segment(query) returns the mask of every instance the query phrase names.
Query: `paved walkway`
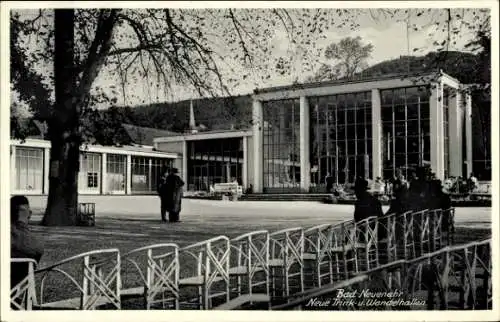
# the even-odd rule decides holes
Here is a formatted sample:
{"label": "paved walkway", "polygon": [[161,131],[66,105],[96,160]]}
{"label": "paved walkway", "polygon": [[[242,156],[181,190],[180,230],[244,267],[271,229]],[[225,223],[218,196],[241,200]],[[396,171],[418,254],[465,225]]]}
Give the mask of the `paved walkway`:
{"label": "paved walkway", "polygon": [[[337,223],[352,218],[353,214],[353,205],[331,205],[314,202],[290,202],[240,201],[236,202],[226,201],[184,199],[182,207],[181,220],[185,222],[208,222],[212,225],[226,225],[230,226],[234,224],[254,226],[258,223],[263,226],[277,226],[281,227],[298,226],[306,227],[327,222]],[[159,220],[160,199],[155,196],[80,196],[79,202],[96,202],[96,218],[103,217],[137,219]],[[468,208],[457,208],[455,221],[457,227],[480,228],[491,228],[492,209],[483,207]],[[46,204],[46,197],[32,196],[29,199],[35,214],[43,212]],[[384,207],[385,212],[388,207]]]}

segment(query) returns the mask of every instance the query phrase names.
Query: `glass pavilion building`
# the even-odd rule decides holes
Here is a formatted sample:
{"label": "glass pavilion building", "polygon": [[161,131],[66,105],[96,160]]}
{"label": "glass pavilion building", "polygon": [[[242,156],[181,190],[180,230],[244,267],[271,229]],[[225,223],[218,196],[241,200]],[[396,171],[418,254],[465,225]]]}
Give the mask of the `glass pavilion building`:
{"label": "glass pavilion building", "polygon": [[471,98],[461,91],[463,85],[443,72],[416,77],[380,77],[373,80],[320,83],[256,90],[253,97],[253,157],[252,182],[254,192],[274,193],[307,192],[322,191],[326,175],[331,175],[337,183],[351,183],[359,176],[372,179],[393,177],[399,167],[407,177],[411,169],[428,164],[440,180],[450,176],[467,176],[472,170]]}

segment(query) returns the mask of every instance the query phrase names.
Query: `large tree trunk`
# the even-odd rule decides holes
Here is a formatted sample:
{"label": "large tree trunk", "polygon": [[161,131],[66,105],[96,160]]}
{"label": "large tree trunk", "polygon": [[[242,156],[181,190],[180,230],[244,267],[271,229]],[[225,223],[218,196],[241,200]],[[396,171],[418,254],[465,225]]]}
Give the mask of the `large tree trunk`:
{"label": "large tree trunk", "polygon": [[74,29],[75,15],[73,9],[56,9],[54,23],[55,29],[55,57],[54,61],[56,104],[49,125],[49,135],[51,142],[49,192],[47,207],[42,224],[53,226],[74,225],[76,220],[78,201],[78,180],[80,147],[82,140],[80,129],[80,110],[84,108],[93,83],[105,63],[107,55],[110,51],[114,26],[117,20],[118,10],[100,10],[95,37],[89,50],[86,62],[83,66],[81,78],[78,78],[74,60]]}
{"label": "large tree trunk", "polygon": [[54,60],[55,90],[56,101],[54,111],[49,123],[49,135],[51,143],[48,203],[42,223],[43,225],[54,226],[75,225],[78,199],[78,181],[80,138],[78,131],[79,125],[78,100],[75,99],[75,90],[74,47],[74,9],[56,9],[54,21],[55,31],[55,56]]}

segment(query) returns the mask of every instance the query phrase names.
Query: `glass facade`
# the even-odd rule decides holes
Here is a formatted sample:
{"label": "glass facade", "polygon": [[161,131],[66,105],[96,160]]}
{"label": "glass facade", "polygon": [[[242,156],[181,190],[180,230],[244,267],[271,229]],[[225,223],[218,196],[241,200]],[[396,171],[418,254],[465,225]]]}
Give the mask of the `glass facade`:
{"label": "glass facade", "polygon": [[111,193],[116,192],[125,192],[126,184],[126,156],[117,154],[107,154],[106,167],[106,190]]}
{"label": "glass facade", "polygon": [[290,100],[264,101],[262,105],[263,114],[263,191],[267,193],[274,193],[300,191],[300,143],[299,139],[300,131],[300,106],[299,99],[288,99]]}
{"label": "glass facade", "polygon": [[381,90],[381,108],[382,130],[383,140],[382,145],[383,149],[383,175],[385,179],[392,178],[395,174],[396,169],[400,168],[407,179],[411,171],[418,166],[430,164],[430,112],[429,105],[430,91],[425,87],[410,87],[385,90]]}
{"label": "glass facade", "polygon": [[311,174],[311,190],[321,191],[325,184],[325,179],[329,174],[337,184],[353,183],[356,177],[370,178],[372,170],[372,124],[371,101],[371,92],[362,92],[309,98],[310,116],[310,152]]}
{"label": "glass facade", "polygon": [[101,185],[101,154],[95,153],[82,152],[80,155],[80,168],[78,180],[79,191],[88,192],[99,192]]}
{"label": "glass facade", "polygon": [[15,179],[15,190],[38,192],[41,193],[43,188],[43,177],[44,166],[43,149],[37,148],[32,148],[16,147],[15,154],[15,166],[16,170]]}
{"label": "glass facade", "polygon": [[131,156],[131,189],[132,193],[146,194],[155,193],[157,190],[157,184],[161,169],[164,164],[168,167],[172,167],[172,161],[167,159],[147,157],[137,156]]}
{"label": "glass facade", "polygon": [[210,186],[217,183],[224,183],[236,181],[241,185],[242,181],[243,157],[243,142],[242,138],[229,138],[225,139],[214,139],[198,141],[188,141],[188,189],[191,191],[210,191]]}

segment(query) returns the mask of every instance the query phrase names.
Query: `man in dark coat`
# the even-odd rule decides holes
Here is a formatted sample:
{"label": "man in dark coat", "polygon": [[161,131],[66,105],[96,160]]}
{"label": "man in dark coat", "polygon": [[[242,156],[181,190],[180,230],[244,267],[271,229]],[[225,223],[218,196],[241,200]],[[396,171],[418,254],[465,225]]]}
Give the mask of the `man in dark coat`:
{"label": "man in dark coat", "polygon": [[169,222],[179,222],[179,217],[181,209],[182,193],[183,187],[185,183],[183,181],[178,175],[178,168],[173,168],[168,175],[165,180],[165,188],[163,197],[164,199],[166,211],[170,212],[169,213]]}
{"label": "man in dark coat", "polygon": [[406,207],[408,187],[403,175],[401,169],[397,169],[396,176],[392,181],[392,197],[389,209],[386,214],[394,214],[392,213],[400,214],[406,212]]}
{"label": "man in dark coat", "polygon": [[355,204],[354,217],[355,222],[358,222],[369,217],[374,216],[378,217],[383,216],[382,206],[379,200],[368,192],[368,182],[362,178],[358,178],[355,183],[354,190],[357,199]]}
{"label": "man in dark coat", "polygon": [[161,219],[163,222],[167,222],[166,216],[167,208],[167,190],[166,181],[167,177],[169,174],[169,169],[165,166],[163,166],[161,170],[159,179],[158,180],[157,190],[161,201]]}
{"label": "man in dark coat", "polygon": [[430,183],[429,179],[430,175],[430,169],[423,167],[417,167],[416,174],[417,178],[411,181],[408,193],[408,203],[407,210],[414,211],[420,211],[425,209],[429,209],[432,198],[431,199]]}
{"label": "man in dark coat", "polygon": [[[25,196],[13,196],[10,201],[11,205],[11,258],[29,258],[34,259],[38,264],[43,254],[43,247],[40,242],[32,233],[29,227],[29,222],[32,212],[30,208],[28,200]],[[13,263],[11,266],[11,288],[15,286],[27,276],[28,272],[28,265],[23,263]]]}
{"label": "man in dark coat", "polygon": [[[368,192],[368,181],[362,178],[358,178],[355,182],[354,191],[357,199],[355,203],[354,216],[354,220],[356,223],[373,216],[381,217],[383,214],[381,203],[377,197],[375,197]],[[366,233],[358,236],[358,242],[363,243],[365,242],[367,237]],[[374,229],[373,225],[370,229]]]}

